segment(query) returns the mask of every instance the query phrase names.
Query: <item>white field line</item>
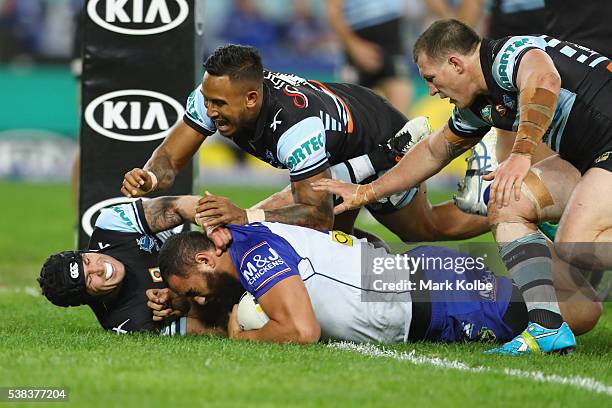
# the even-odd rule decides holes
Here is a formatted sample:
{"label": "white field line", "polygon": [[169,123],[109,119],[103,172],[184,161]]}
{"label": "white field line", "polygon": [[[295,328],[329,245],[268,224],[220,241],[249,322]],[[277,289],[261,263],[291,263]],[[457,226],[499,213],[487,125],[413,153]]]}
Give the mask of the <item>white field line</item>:
{"label": "white field line", "polygon": [[7,294],[23,293],[32,296],[37,297],[41,295],[40,290],[30,286],[27,286],[23,287],[0,287],[0,295]]}
{"label": "white field line", "polygon": [[537,371],[530,371],[506,368],[504,369],[498,369],[482,366],[478,366],[472,367],[463,362],[455,360],[450,360],[442,358],[416,355],[416,351],[404,352],[400,352],[369,344],[358,344],[350,342],[339,342],[335,343],[331,343],[327,346],[334,349],[350,351],[374,357],[384,357],[402,361],[407,361],[413,364],[418,365],[432,366],[439,368],[456,370],[475,373],[483,373],[500,374],[523,379],[527,379],[539,382],[568,385],[585,390],[601,394],[612,396],[612,386],[599,382],[591,378],[574,376],[566,377],[554,374],[547,374]]}

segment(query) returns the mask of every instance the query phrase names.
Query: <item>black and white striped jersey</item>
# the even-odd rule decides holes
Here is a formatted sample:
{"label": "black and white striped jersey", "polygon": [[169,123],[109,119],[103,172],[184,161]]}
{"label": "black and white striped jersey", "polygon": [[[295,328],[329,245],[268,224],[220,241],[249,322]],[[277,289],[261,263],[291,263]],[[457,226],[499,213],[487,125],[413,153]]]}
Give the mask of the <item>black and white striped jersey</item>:
{"label": "black and white striped jersey", "polygon": [[[265,71],[263,85],[263,103],[254,133],[233,135],[233,141],[247,152],[278,168],[289,168],[291,181],[298,181],[315,175],[334,165],[371,152],[375,147],[391,138],[403,127],[407,119],[384,99],[368,89],[357,85],[334,83],[323,83],[304,79],[294,75]],[[188,98],[184,122],[203,135],[212,135],[216,130],[215,124],[207,115],[203,94],[198,86]]]}
{"label": "black and white striped jersey", "polygon": [[544,142],[563,157],[581,170],[595,154],[607,146],[612,138],[612,129],[608,131],[607,125],[586,134],[584,130],[594,122],[602,118],[608,120],[612,117],[612,62],[606,57],[583,46],[563,41],[544,35],[536,36],[515,36],[492,41],[486,39],[482,41],[480,52],[480,60],[489,94],[478,96],[472,105],[464,109],[455,108],[449,122],[449,126],[453,133],[463,137],[482,137],[492,127],[514,131],[518,129],[520,116],[518,103],[519,91],[515,81],[523,57],[528,50],[541,49],[549,55],[561,77],[561,87],[554,116],[552,122],[543,138]]}

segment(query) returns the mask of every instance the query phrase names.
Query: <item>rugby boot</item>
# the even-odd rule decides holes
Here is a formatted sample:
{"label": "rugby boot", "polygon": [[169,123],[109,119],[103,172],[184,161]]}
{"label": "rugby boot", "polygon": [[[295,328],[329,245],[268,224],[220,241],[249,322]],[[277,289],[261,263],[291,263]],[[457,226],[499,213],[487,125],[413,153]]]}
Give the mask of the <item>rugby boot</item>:
{"label": "rugby boot", "polygon": [[545,328],[538,324],[530,322],[526,330],[512,340],[497,348],[491,349],[485,352],[487,354],[496,354],[517,356],[534,353],[553,353],[566,354],[574,351],[576,346],[576,340],[574,335],[565,321],[558,329],[551,329]]}
{"label": "rugby boot", "polygon": [[409,121],[390,139],[385,143],[381,144],[368,154],[373,167],[377,172],[388,170],[392,167],[419,141],[431,133],[432,129],[427,117],[422,116],[418,116]]}
{"label": "rugby boot", "polygon": [[490,185],[494,181],[486,181],[482,177],[494,171],[499,165],[496,156],[496,150],[497,136],[495,131],[489,131],[471,150],[471,154],[466,158],[467,164],[467,168],[464,179],[458,183],[458,190],[454,197],[454,201],[458,208],[467,213],[486,216]]}

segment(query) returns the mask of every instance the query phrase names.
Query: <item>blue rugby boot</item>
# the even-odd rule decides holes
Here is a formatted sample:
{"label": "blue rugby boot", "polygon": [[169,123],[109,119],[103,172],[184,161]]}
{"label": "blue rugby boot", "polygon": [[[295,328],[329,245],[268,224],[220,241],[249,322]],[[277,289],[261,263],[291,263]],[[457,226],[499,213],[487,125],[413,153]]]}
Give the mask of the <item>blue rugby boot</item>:
{"label": "blue rugby boot", "polygon": [[536,323],[529,323],[528,328],[519,335],[499,348],[490,349],[485,352],[487,354],[498,354],[516,356],[533,353],[555,353],[564,354],[569,353],[575,350],[576,344],[575,336],[565,321],[558,329],[547,329]]}

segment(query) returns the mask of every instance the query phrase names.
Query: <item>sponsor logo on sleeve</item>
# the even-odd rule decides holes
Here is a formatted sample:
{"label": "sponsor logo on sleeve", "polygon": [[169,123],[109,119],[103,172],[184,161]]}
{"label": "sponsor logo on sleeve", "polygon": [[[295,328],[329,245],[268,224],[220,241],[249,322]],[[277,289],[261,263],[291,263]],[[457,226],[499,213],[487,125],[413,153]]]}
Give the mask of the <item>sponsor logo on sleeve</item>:
{"label": "sponsor logo on sleeve", "polygon": [[265,240],[249,249],[242,258],[240,268],[242,274],[244,278],[250,286],[254,286],[256,290],[263,286],[272,279],[290,270],[290,268],[280,255]]}
{"label": "sponsor logo on sleeve", "polygon": [[303,162],[312,155],[319,150],[324,147],[323,137],[325,136],[322,131],[316,136],[312,137],[293,150],[287,160],[287,166],[291,171],[298,165]]}
{"label": "sponsor logo on sleeve", "polygon": [[508,72],[508,67],[510,60],[511,55],[518,49],[523,46],[532,42],[529,38],[521,38],[510,43],[505,46],[501,52],[502,53],[499,64],[498,69],[498,74],[504,86],[512,88],[512,84]]}

